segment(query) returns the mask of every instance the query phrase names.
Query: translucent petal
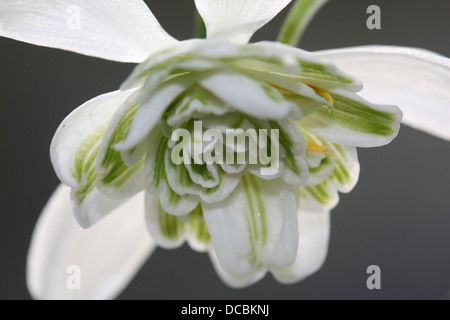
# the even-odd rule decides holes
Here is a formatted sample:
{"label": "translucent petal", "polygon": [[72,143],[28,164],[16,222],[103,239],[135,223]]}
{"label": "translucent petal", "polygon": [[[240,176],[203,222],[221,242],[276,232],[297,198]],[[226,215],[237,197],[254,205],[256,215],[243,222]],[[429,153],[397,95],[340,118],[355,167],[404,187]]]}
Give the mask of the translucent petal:
{"label": "translucent petal", "polygon": [[[144,209],[143,194],[139,194],[122,206],[113,211],[110,215],[95,226],[89,229],[82,229],[76,222],[71,214],[70,193],[70,188],[60,185],[45,207],[38,221],[32,238],[27,261],[27,285],[33,297],[37,299],[110,299],[115,297],[125,288],[154,249],[154,245],[146,230],[143,213]],[[78,274],[80,282],[76,280]]]}
{"label": "translucent petal", "polygon": [[62,49],[115,61],[139,63],[143,61],[152,53],[173,45],[178,42],[165,32],[151,12],[142,0],[130,0],[125,2],[120,0],[96,1],[73,0],[69,2],[60,0],[9,0],[0,2],[0,35],[22,41],[38,45]]}

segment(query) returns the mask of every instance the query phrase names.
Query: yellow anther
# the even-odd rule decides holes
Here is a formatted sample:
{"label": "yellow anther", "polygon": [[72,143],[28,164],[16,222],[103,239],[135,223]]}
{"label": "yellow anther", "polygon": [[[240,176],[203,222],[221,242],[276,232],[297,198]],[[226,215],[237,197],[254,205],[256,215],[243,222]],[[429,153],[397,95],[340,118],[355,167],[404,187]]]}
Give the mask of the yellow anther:
{"label": "yellow anther", "polygon": [[309,152],[320,153],[326,155],[332,155],[334,154],[331,148],[330,147],[318,145],[308,141],[307,143],[308,151]]}
{"label": "yellow anther", "polygon": [[334,102],[332,97],[329,92],[323,89],[310,85],[307,85],[310,87],[319,95],[326,99],[328,101],[329,101],[332,106],[334,105]]}

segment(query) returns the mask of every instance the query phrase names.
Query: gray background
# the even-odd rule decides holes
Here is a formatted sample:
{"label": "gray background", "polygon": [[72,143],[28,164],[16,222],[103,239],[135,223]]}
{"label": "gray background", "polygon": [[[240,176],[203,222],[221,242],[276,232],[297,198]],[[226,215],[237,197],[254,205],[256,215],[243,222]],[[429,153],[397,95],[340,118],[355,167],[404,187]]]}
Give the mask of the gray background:
{"label": "gray background", "polygon": [[[249,288],[237,290],[228,288],[218,279],[206,255],[191,251],[187,246],[171,251],[158,249],[119,298],[126,299],[408,299],[445,299],[450,297],[450,193],[450,144],[404,126],[397,139],[388,146],[377,149],[360,149],[361,173],[359,184],[351,194],[341,196],[341,203],[333,212],[329,254],[323,268],[313,276],[295,285],[280,285],[270,276]],[[0,38],[1,167],[0,262],[0,299],[29,299],[25,284],[25,259],[34,224],[48,197],[58,183],[50,163],[48,150],[51,139],[58,125],[70,111],[92,97],[116,89],[132,69],[132,65],[115,63],[62,51],[35,46]],[[331,0],[311,24],[301,44],[306,51],[367,44],[391,44],[426,48],[450,57],[449,26],[450,0],[372,0]],[[193,37],[193,1],[181,0],[147,1],[161,23],[171,34],[180,39]],[[382,290],[370,292],[366,287],[366,268],[373,264],[380,265],[382,272]],[[366,25],[366,8],[371,4],[380,5],[382,12],[382,30],[367,30]],[[253,40],[274,40],[285,15],[286,11],[257,33]]]}

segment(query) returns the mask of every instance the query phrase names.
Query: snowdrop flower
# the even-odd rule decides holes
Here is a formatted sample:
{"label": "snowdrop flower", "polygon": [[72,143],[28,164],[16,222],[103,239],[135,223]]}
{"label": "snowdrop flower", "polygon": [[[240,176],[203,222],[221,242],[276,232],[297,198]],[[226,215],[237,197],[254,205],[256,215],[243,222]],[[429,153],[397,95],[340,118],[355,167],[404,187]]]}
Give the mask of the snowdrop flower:
{"label": "snowdrop flower", "polygon": [[[248,43],[254,32],[268,22],[292,1],[285,0],[196,0],[195,4],[206,25],[208,38],[177,41],[164,31],[142,0],[118,1],[0,0],[0,35],[35,44],[64,49],[115,61],[140,63],[119,90],[96,97],[73,111],[58,128],[51,146],[51,157],[56,173],[62,182],[45,207],[36,227],[29,254],[27,273],[29,290],[35,298],[76,298],[97,299],[114,297],[124,288],[157,245],[173,249],[187,241],[193,249],[208,252],[219,275],[229,286],[242,287],[259,280],[269,271],[282,283],[296,282],[316,271],[326,258],[329,234],[329,212],[338,203],[338,192],[349,192],[357,182],[359,171],[356,147],[374,147],[389,143],[397,134],[402,113],[395,105],[402,107],[404,123],[449,140],[449,100],[450,64],[448,59],[424,50],[407,48],[376,46],[349,48],[310,53],[276,42]],[[202,120],[204,131],[212,128],[223,131],[230,128],[279,130],[280,170],[275,175],[261,176],[262,164],[174,164],[170,156],[174,143],[169,139],[174,129],[183,128],[191,132],[197,119]],[[310,1],[294,7],[283,33],[288,42],[300,34],[311,17],[325,1]],[[74,265],[82,270],[81,290],[69,290],[65,269]],[[80,21],[75,28],[68,28],[68,6],[78,8]],[[232,152],[249,154],[249,150],[239,145]],[[381,104],[369,103],[363,96]]]}

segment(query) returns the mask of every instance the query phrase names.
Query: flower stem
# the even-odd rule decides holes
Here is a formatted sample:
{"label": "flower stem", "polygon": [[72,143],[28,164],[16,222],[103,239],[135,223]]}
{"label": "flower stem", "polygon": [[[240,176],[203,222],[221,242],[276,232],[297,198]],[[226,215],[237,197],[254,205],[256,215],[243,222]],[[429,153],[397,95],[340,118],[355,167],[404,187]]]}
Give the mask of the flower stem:
{"label": "flower stem", "polygon": [[297,46],[299,43],[304,32],[312,19],[315,15],[328,0],[296,0],[284,22],[282,27],[278,36],[278,41],[293,46]]}

